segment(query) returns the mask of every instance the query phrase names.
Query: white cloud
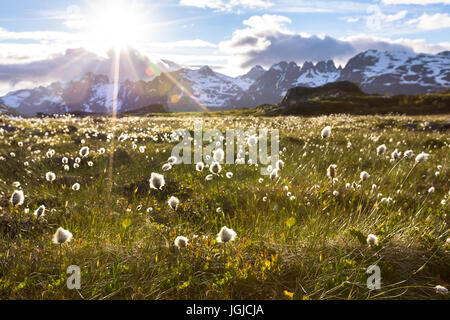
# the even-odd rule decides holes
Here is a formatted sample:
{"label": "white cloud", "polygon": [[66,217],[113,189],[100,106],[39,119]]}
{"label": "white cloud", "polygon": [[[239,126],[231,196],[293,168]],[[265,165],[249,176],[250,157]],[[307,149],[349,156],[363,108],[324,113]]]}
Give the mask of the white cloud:
{"label": "white cloud", "polygon": [[215,9],[221,11],[231,11],[235,8],[263,9],[267,9],[275,5],[272,2],[264,0],[228,0],[230,1],[222,0],[180,0],[180,5],[196,7],[201,8],[206,8]]}
{"label": "white cloud", "polygon": [[340,38],[340,40],[348,42],[353,45],[358,52],[373,49],[382,51],[391,50],[400,50],[413,51],[417,53],[426,53],[435,54],[443,51],[450,50],[450,42],[445,42],[434,44],[429,43],[424,39],[412,39],[404,38],[392,39],[384,37],[378,37],[363,34],[359,35],[344,38]]}
{"label": "white cloud", "polygon": [[408,21],[407,24],[412,25],[416,25],[419,29],[426,30],[431,30],[449,28],[450,26],[450,17],[447,13],[443,14],[439,13],[433,15],[429,15],[425,13],[418,18],[413,19]]}
{"label": "white cloud", "polygon": [[385,4],[391,4],[395,5],[399,4],[412,5],[421,5],[440,4],[450,4],[450,0],[383,0],[381,1]]}
{"label": "white cloud", "polygon": [[[231,40],[220,42],[219,47],[221,51],[230,55],[230,68],[237,68],[246,69],[257,64],[268,67],[281,61],[293,61],[300,64],[306,61],[316,62],[322,60],[332,59],[339,64],[345,64],[349,58],[362,51],[373,49],[382,51],[393,50],[411,51],[427,53],[436,53],[450,49],[450,43],[446,42],[432,45],[423,39],[409,39],[403,38],[395,39],[375,37],[365,34],[344,38],[337,39],[329,36],[319,36],[292,32],[286,26],[292,21],[286,17],[280,16],[262,15],[264,16],[254,16],[243,22],[248,27],[234,32]],[[404,13],[395,17],[399,19]]]}
{"label": "white cloud", "polygon": [[218,48],[217,44],[198,39],[194,39],[196,40],[185,40],[170,42],[151,42],[148,47],[163,48],[171,49],[178,48]]}

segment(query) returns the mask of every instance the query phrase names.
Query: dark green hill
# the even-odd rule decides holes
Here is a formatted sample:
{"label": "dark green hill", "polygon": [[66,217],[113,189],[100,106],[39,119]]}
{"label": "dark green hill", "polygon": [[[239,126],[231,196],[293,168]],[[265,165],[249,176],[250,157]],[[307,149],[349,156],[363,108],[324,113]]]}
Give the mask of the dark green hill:
{"label": "dark green hill", "polygon": [[296,87],[289,90],[283,100],[278,105],[262,105],[257,108],[258,112],[263,115],[273,116],[282,115],[301,115],[312,116],[332,114],[351,114],[362,115],[385,114],[393,113],[396,114],[419,115],[426,114],[450,114],[450,93],[445,91],[440,93],[413,95],[398,95],[392,96],[370,95],[363,93],[358,86],[350,82],[345,81],[341,82],[329,83],[324,86],[312,88],[308,87]]}

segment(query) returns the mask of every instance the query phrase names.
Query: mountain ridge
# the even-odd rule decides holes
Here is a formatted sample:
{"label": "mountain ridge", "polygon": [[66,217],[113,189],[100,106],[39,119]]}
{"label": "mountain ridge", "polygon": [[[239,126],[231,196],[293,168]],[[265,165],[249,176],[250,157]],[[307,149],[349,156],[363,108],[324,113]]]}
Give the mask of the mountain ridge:
{"label": "mountain ridge", "polygon": [[212,70],[208,65],[197,69],[182,68],[174,71],[164,72],[149,81],[122,81],[118,87],[118,99],[116,105],[113,98],[114,86],[106,76],[88,73],[84,76],[66,83],[54,83],[49,86],[11,92],[0,98],[0,102],[23,113],[32,115],[38,112],[53,113],[66,113],[72,111],[111,113],[114,105],[120,113],[154,104],[163,104],[167,110],[184,111],[201,111],[217,108],[247,108],[265,104],[278,104],[290,89],[298,86],[315,87],[338,81],[349,81],[358,85],[364,93],[389,95],[402,94],[420,94],[445,90],[450,86],[450,50],[435,54],[418,54],[402,51],[387,51],[367,50],[352,57],[344,67],[336,67],[334,60],[320,61],[315,64],[307,61],[301,67],[294,62],[282,61],[273,65],[267,70],[260,66],[255,66],[245,74],[237,77],[231,77]]}

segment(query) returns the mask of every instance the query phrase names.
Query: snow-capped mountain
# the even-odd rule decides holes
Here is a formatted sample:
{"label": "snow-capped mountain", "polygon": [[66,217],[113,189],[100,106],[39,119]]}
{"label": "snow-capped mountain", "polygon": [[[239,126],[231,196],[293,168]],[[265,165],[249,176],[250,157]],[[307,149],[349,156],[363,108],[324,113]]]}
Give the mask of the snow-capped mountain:
{"label": "snow-capped mountain", "polygon": [[314,65],[310,62],[305,62],[302,67],[298,66],[295,62],[281,62],[274,65],[251,85],[248,90],[237,96],[233,100],[233,105],[241,107],[254,106],[267,103],[268,104],[278,103],[284,96],[289,88],[300,86],[319,86],[329,82],[334,82],[339,78],[341,70],[336,68],[332,60],[326,62],[322,61]]}
{"label": "snow-capped mountain", "polygon": [[[267,71],[260,66],[255,66],[247,74],[237,77],[232,77],[213,71],[210,67],[205,66],[195,70],[187,68],[162,73],[150,81],[122,81],[118,87],[117,112],[124,112],[144,107],[153,104],[162,104],[171,110],[203,110],[210,108],[255,107],[262,104],[274,104],[280,102],[290,88],[301,86],[314,87],[337,81],[350,81],[358,85],[365,93],[392,94],[420,94],[437,91],[450,87],[450,51],[434,54],[419,54],[397,51],[382,52],[373,50],[368,50],[350,59],[344,68],[336,67],[333,61],[321,61],[315,64],[306,61],[301,67],[294,62],[282,62],[275,64]],[[38,112],[51,113],[61,113],[79,111],[101,113],[111,113],[113,109],[113,102],[114,85],[107,76],[89,73],[84,76],[66,83],[54,83],[47,87],[12,92],[1,98],[0,102],[25,114],[33,115]],[[170,70],[177,66],[162,60]]]}
{"label": "snow-capped mountain", "polygon": [[[30,90],[21,90],[10,93],[0,99],[6,105],[28,115],[33,115],[39,112],[46,113],[62,113],[78,111],[97,113],[112,113],[114,107],[114,84],[110,82],[107,76],[89,73],[84,76],[67,83],[62,83],[56,82],[47,87],[40,87]],[[119,84],[118,89],[117,112],[124,112],[152,104],[165,104],[166,97],[153,94],[154,90],[148,87],[148,83],[143,81],[133,82],[128,80]]]}
{"label": "snow-capped mountain", "polygon": [[417,54],[400,51],[396,51],[382,52],[374,50],[370,50],[361,53],[349,60],[345,68],[343,69],[339,80],[346,80],[359,84],[362,90],[367,93],[398,94],[420,94],[435,91],[450,86],[450,51],[446,51],[435,55],[431,54]]}
{"label": "snow-capped mountain", "polygon": [[188,107],[197,104],[199,111],[204,107],[216,107],[231,106],[231,100],[237,95],[248,89],[248,88],[254,81],[250,75],[235,78],[213,71],[208,65],[196,70],[186,69],[168,73],[162,73],[161,76],[152,81],[150,85],[153,89],[160,93],[168,96],[168,105],[172,107]]}

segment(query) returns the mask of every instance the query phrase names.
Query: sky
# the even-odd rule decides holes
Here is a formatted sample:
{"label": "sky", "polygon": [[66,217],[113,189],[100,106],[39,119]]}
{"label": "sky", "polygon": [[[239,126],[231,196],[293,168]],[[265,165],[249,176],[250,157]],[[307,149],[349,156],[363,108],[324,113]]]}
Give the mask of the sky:
{"label": "sky", "polygon": [[118,52],[128,52],[129,56],[123,58],[139,68],[130,78],[146,79],[149,75],[145,65],[163,59],[173,61],[180,65],[194,68],[208,64],[216,71],[232,76],[243,74],[256,64],[267,68],[281,61],[293,61],[300,65],[306,61],[334,60],[336,64],[344,66],[348,59],[358,53],[369,49],[386,50],[402,50],[420,53],[438,53],[450,49],[450,0],[347,0],[343,1],[261,0],[169,0],[161,1],[139,0],[22,0],[18,1],[0,0],[0,96],[9,91],[45,85],[55,81],[67,81],[88,71],[102,71],[112,67]]}

